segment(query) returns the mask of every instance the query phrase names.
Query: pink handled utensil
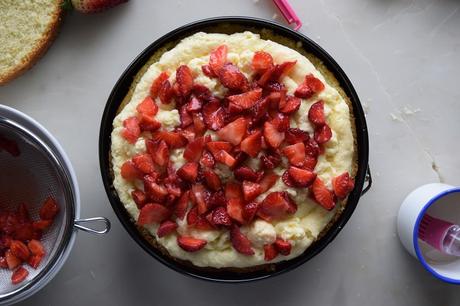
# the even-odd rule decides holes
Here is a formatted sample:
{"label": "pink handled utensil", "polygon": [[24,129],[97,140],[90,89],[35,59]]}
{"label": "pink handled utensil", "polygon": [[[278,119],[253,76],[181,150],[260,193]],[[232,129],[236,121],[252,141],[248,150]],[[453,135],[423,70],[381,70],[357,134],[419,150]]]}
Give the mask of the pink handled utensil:
{"label": "pink handled utensil", "polygon": [[443,253],[456,256],[460,256],[460,226],[454,224],[431,216],[427,214],[425,214],[422,219],[419,228],[418,232],[419,238],[429,244],[429,245]]}
{"label": "pink handled utensil", "polygon": [[273,0],[275,4],[281,12],[283,16],[287,21],[289,24],[294,23],[296,24],[295,28],[293,29],[298,30],[302,26],[302,22],[301,21],[287,0]]}

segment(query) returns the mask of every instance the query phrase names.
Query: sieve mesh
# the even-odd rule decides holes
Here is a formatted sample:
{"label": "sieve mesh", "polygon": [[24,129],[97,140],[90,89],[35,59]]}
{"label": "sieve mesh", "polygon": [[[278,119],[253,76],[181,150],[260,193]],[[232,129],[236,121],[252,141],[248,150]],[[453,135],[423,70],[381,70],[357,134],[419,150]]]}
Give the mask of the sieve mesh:
{"label": "sieve mesh", "polygon": [[0,135],[14,141],[18,144],[21,154],[17,158],[4,151],[0,152],[0,209],[14,210],[21,203],[25,203],[33,220],[39,220],[38,214],[41,206],[47,197],[52,196],[57,202],[61,211],[56,217],[51,228],[46,231],[41,240],[47,253],[36,270],[27,265],[23,265],[29,272],[27,279],[18,285],[11,284],[11,277],[12,271],[5,269],[0,269],[0,304],[7,298],[18,293],[31,286],[46,275],[48,268],[53,265],[59,256],[66,241],[69,237],[69,224],[73,217],[72,211],[73,203],[69,195],[69,189],[68,182],[59,166],[43,145],[29,134],[19,130],[5,122],[0,120]]}

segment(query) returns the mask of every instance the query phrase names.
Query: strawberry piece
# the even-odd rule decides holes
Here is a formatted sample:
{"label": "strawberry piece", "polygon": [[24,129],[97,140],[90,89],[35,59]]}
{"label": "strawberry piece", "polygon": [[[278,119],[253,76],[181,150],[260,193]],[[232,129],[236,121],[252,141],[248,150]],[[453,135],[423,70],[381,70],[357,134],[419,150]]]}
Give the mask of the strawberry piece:
{"label": "strawberry piece", "polygon": [[292,144],[296,144],[296,143],[308,141],[310,138],[309,133],[306,131],[296,128],[288,128],[285,134],[286,140],[287,143]]}
{"label": "strawberry piece", "polygon": [[246,133],[247,125],[247,121],[245,118],[241,117],[221,128],[217,133],[218,137],[223,140],[229,142],[234,145],[238,145],[242,140],[244,136]]}
{"label": "strawberry piece", "polygon": [[231,90],[236,91],[246,91],[249,86],[249,82],[244,74],[234,65],[230,63],[226,63],[217,73],[219,80],[223,86]]}
{"label": "strawberry piece", "polygon": [[245,222],[243,215],[243,205],[242,201],[238,198],[228,198],[227,196],[227,212],[232,219],[242,224]]}
{"label": "strawberry piece", "polygon": [[26,223],[22,223],[18,224],[13,234],[13,238],[17,240],[21,240],[25,241],[33,238],[34,233],[34,229],[33,228],[32,223],[28,222]]}
{"label": "strawberry piece", "polygon": [[43,245],[40,241],[33,239],[29,241],[27,246],[30,251],[33,255],[41,255],[41,256],[45,255],[45,250]]}
{"label": "strawberry piece", "polygon": [[260,204],[259,202],[251,202],[244,205],[242,213],[242,215],[246,223],[250,223],[254,218],[257,212],[258,208]]}
{"label": "strawberry piece", "polygon": [[293,62],[285,62],[281,64],[273,66],[265,71],[260,78],[257,83],[261,86],[263,87],[270,83],[271,82],[276,82],[283,76],[288,74],[292,70],[296,63],[296,61],[291,61]]}
{"label": "strawberry piece", "polygon": [[273,154],[263,155],[260,159],[264,168],[267,169],[273,169],[278,166],[281,162],[281,157],[276,153],[271,153]]}
{"label": "strawberry piece", "polygon": [[24,281],[27,277],[29,273],[25,268],[21,267],[18,268],[18,269],[14,271],[11,277],[12,284],[16,285]]}
{"label": "strawberry piece", "polygon": [[140,154],[133,157],[132,160],[135,167],[140,171],[145,174],[149,174],[155,171],[155,167],[154,163],[150,154],[146,153],[147,154]]}
{"label": "strawberry piece", "polygon": [[151,116],[151,117],[156,115],[158,111],[158,107],[152,98],[153,97],[147,96],[141,103],[140,102],[136,108],[136,109],[139,113],[147,116]]}
{"label": "strawberry piece", "polygon": [[170,220],[166,220],[161,223],[157,231],[157,235],[160,239],[161,238],[168,235],[172,233],[176,230],[178,226],[177,223],[174,222]]}
{"label": "strawberry piece", "polygon": [[318,79],[311,74],[305,75],[305,79],[303,83],[299,85],[299,86],[294,93],[296,97],[301,98],[307,99],[320,92],[325,88],[324,84]]}
{"label": "strawberry piece", "polygon": [[208,128],[215,131],[218,130],[224,126],[225,122],[225,112],[223,108],[222,109],[221,104],[219,100],[213,100],[203,106],[203,118],[205,123]]}
{"label": "strawberry piece", "polygon": [[275,246],[274,244],[268,244],[264,245],[264,260],[266,261],[270,261],[277,257],[278,255],[278,251]]}
{"label": "strawberry piece", "polygon": [[321,126],[325,124],[326,123],[325,119],[324,108],[324,103],[321,99],[320,101],[314,103],[310,108],[308,113],[308,117],[309,121],[316,125]]}
{"label": "strawberry piece", "polygon": [[59,207],[56,202],[52,197],[48,197],[45,201],[40,209],[39,215],[42,220],[53,220],[55,217],[59,212]]}
{"label": "strawberry piece", "polygon": [[212,194],[209,199],[209,203],[208,204],[210,208],[213,208],[221,206],[226,206],[227,202],[224,191],[220,189]]}
{"label": "strawberry piece", "polygon": [[205,150],[202,155],[200,159],[200,163],[203,167],[214,168],[215,165],[215,161],[213,156],[209,151]]}
{"label": "strawberry piece", "polygon": [[279,176],[274,173],[267,173],[262,179],[259,184],[260,184],[261,188],[261,193],[263,193],[270,189],[271,187],[275,185],[279,177]]}
{"label": "strawberry piece", "polygon": [[169,161],[169,149],[167,143],[163,140],[158,141],[154,141],[149,139],[146,139],[145,143],[146,145],[147,151],[150,155],[154,163],[162,167],[167,165]]}
{"label": "strawberry piece", "polygon": [[257,212],[257,215],[266,221],[271,222],[272,220],[281,219],[293,213],[297,210],[296,206],[285,192],[272,192],[263,200]]}
{"label": "strawberry piece", "polygon": [[318,144],[314,139],[311,138],[304,142],[305,144],[305,151],[307,156],[315,157],[315,158],[319,156],[320,152],[320,148]]}
{"label": "strawberry piece", "polygon": [[187,190],[181,195],[174,209],[174,213],[178,219],[183,220],[186,214],[187,208],[188,208],[190,193],[191,192]]}
{"label": "strawberry piece", "polygon": [[154,140],[164,140],[170,149],[180,148],[185,146],[187,142],[186,138],[181,134],[176,132],[164,131],[156,131],[152,136]]}
{"label": "strawberry piece", "polygon": [[238,108],[239,108],[243,110],[248,109],[254,106],[262,96],[262,89],[258,88],[241,94],[229,96],[227,99],[229,100],[230,104],[232,104]]}
{"label": "strawberry piece", "polygon": [[206,146],[209,151],[215,156],[222,150],[229,152],[231,151],[232,147],[232,146],[229,142],[223,141],[213,141],[206,143]]}
{"label": "strawberry piece", "polygon": [[197,162],[199,161],[203,151],[205,145],[205,141],[206,141],[205,137],[198,137],[193,141],[188,144],[187,145],[183,154],[183,157],[188,161],[193,162]]}
{"label": "strawberry piece", "polygon": [[240,147],[241,151],[245,152],[246,153],[252,157],[256,157],[260,151],[261,149],[261,138],[262,134],[261,131],[257,131],[252,134],[248,136],[241,142]]}
{"label": "strawberry piece", "polygon": [[29,258],[30,254],[30,252],[26,245],[22,242],[18,240],[12,240],[11,242],[10,249],[11,253],[18,258],[23,261],[25,261]]}
{"label": "strawberry piece", "polygon": [[191,113],[199,111],[202,109],[202,102],[198,99],[196,97],[192,97],[186,105],[186,110]]}
{"label": "strawberry piece", "polygon": [[210,231],[215,229],[213,225],[203,216],[198,216],[198,217],[193,227],[199,230],[206,231]]}
{"label": "strawberry piece", "polygon": [[198,212],[201,215],[207,212],[208,208],[209,208],[207,202],[209,201],[209,197],[210,197],[209,193],[203,185],[199,184],[195,184],[194,186],[193,184],[191,191],[191,195],[193,198],[197,206]]}
{"label": "strawberry piece", "polygon": [[272,67],[273,67],[273,60],[272,56],[268,53],[263,51],[256,51],[252,59],[251,68],[256,72],[262,72]]}
{"label": "strawberry piece", "polygon": [[287,170],[283,173],[282,178],[282,180],[285,185],[289,187],[297,187],[294,181],[291,176],[290,176],[288,171]]}
{"label": "strawberry piece", "polygon": [[208,101],[212,98],[212,93],[209,88],[204,85],[200,84],[194,84],[192,88],[192,92],[194,96],[198,98],[199,100]]}
{"label": "strawberry piece", "polygon": [[209,64],[208,64],[201,66],[202,71],[204,74],[205,75],[210,78],[215,78],[216,76],[216,75]]}
{"label": "strawberry piece", "polygon": [[328,210],[332,210],[335,206],[335,202],[334,195],[325,185],[323,181],[318,177],[317,177],[310,188],[310,190],[312,193],[315,201],[326,209]]}
{"label": "strawberry piece", "polygon": [[215,191],[217,191],[221,186],[221,181],[218,175],[211,170],[210,169],[206,169],[203,171],[203,175],[205,179],[206,185],[211,189]]}
{"label": "strawberry piece", "polygon": [[174,93],[174,91],[169,80],[164,80],[159,89],[158,95],[160,99],[160,101],[164,104],[168,104],[170,103]]}
{"label": "strawberry piece", "polygon": [[155,203],[147,203],[140,211],[139,216],[137,222],[140,225],[149,225],[155,223],[159,223],[167,219],[171,216],[171,211],[167,208],[162,205]]}
{"label": "strawberry piece", "polygon": [[133,162],[129,160],[130,161],[126,161],[121,167],[120,171],[123,178],[129,181],[131,181],[135,179],[139,179],[142,178],[142,173],[135,167]]}
{"label": "strawberry piece", "polygon": [[227,212],[227,210],[223,207],[217,207],[212,213],[211,220],[211,224],[215,226],[231,226],[232,222],[230,218],[230,216]]}
{"label": "strawberry piece", "polygon": [[168,73],[166,72],[162,72],[153,82],[150,88],[150,94],[153,99],[154,99],[159,96],[158,95],[160,91],[161,86],[169,77]]}
{"label": "strawberry piece", "polygon": [[188,162],[178,169],[177,174],[178,176],[186,181],[187,181],[194,183],[198,175],[198,170],[199,166],[198,163],[194,162]]}
{"label": "strawberry piece", "polygon": [[195,225],[199,217],[198,211],[196,206],[195,206],[189,210],[187,214],[187,223],[190,227],[191,226]]}
{"label": "strawberry piece", "polygon": [[124,127],[122,131],[122,137],[130,143],[133,144],[135,143],[140,135],[141,131],[139,125],[139,120],[135,117],[131,117],[129,118],[128,118],[123,121],[123,125]]}
{"label": "strawberry piece", "polygon": [[8,267],[10,270],[14,270],[16,268],[22,263],[21,259],[20,259],[14,255],[13,254],[11,250],[7,250],[5,253],[5,257]]}
{"label": "strawberry piece", "polygon": [[315,168],[317,163],[317,158],[309,155],[307,155],[302,166],[302,168],[307,170],[314,171]]}
{"label": "strawberry piece", "polygon": [[31,255],[27,261],[27,262],[29,266],[35,269],[37,269],[41,262],[44,256],[45,255]]}
{"label": "strawberry piece", "polygon": [[192,124],[193,122],[193,118],[191,114],[189,112],[187,108],[187,105],[184,105],[179,108],[179,116],[181,124],[180,126],[183,128],[184,128]]}
{"label": "strawberry piece", "polygon": [[209,65],[214,75],[217,75],[222,67],[223,67],[227,60],[228,47],[225,45],[220,45],[214,50],[210,53]]}
{"label": "strawberry piece", "polygon": [[302,143],[298,143],[291,145],[287,146],[282,149],[282,153],[287,157],[290,163],[291,164],[297,166],[301,166],[303,163],[305,159],[305,145]]}
{"label": "strawberry piece", "polygon": [[301,83],[297,88],[294,93],[295,96],[299,98],[308,99],[314,95],[314,93],[312,89],[305,83]]}
{"label": "strawberry piece", "polygon": [[153,132],[157,130],[161,127],[161,123],[153,118],[149,116],[143,114],[140,116],[139,123],[139,127],[141,130],[142,131],[146,131]]}
{"label": "strawberry piece", "polygon": [[250,240],[244,235],[241,232],[238,226],[234,225],[233,225],[230,232],[230,238],[233,246],[235,250],[242,254],[250,256],[255,254],[254,250],[252,249]]}
{"label": "strawberry piece", "polygon": [[204,134],[205,133],[207,129],[203,117],[201,113],[194,113],[193,116],[193,122],[194,128],[196,135],[200,136]]}
{"label": "strawberry piece", "polygon": [[280,113],[277,113],[274,117],[270,122],[275,128],[277,131],[282,132],[286,132],[290,127],[290,121],[288,116]]}
{"label": "strawberry piece", "polygon": [[230,167],[234,166],[236,161],[234,157],[232,156],[227,152],[223,150],[220,151],[216,153],[215,158],[216,161],[226,165],[229,167]]}
{"label": "strawberry piece", "polygon": [[308,170],[303,169],[291,166],[290,166],[287,171],[288,171],[289,175],[297,187],[307,187],[311,185],[316,178],[316,174]]}
{"label": "strawberry piece", "polygon": [[280,102],[280,111],[285,114],[291,114],[297,111],[300,107],[301,101],[299,98],[293,97],[290,97],[292,96],[286,98],[285,103],[282,107]]}
{"label": "strawberry piece", "polygon": [[266,120],[268,116],[267,113],[269,105],[269,101],[267,97],[266,97],[256,102],[256,103],[250,110],[251,117],[253,126],[258,125]]}
{"label": "strawberry piece", "polygon": [[139,209],[143,207],[147,202],[147,195],[142,191],[138,189],[136,189],[131,192],[131,195],[136,205]]}
{"label": "strawberry piece", "polygon": [[315,141],[319,144],[323,144],[329,141],[332,137],[332,132],[330,128],[327,124],[324,124],[324,125],[315,130],[314,137]]}
{"label": "strawberry piece", "polygon": [[333,190],[338,199],[344,199],[354,188],[354,181],[350,176],[348,172],[344,172],[344,173],[338,176],[333,178],[332,181]]}
{"label": "strawberry piece", "polygon": [[146,175],[143,180],[144,185],[144,189],[147,194],[149,198],[156,202],[163,202],[168,193],[165,187],[157,184],[156,182],[156,178],[155,177],[150,175]]}
{"label": "strawberry piece", "polygon": [[278,148],[284,139],[285,137],[283,132],[279,132],[275,127],[274,125],[269,122],[265,122],[264,126],[264,130],[263,132],[264,138],[269,145],[274,148]]}
{"label": "strawberry piece", "polygon": [[190,69],[187,65],[182,65],[177,68],[176,73],[176,81],[178,85],[179,89],[179,92],[182,97],[184,97],[188,96],[191,92],[193,85],[193,78],[192,73]]}
{"label": "strawberry piece", "polygon": [[4,150],[14,157],[16,157],[20,155],[20,151],[17,143],[14,141],[6,138],[1,135],[0,136],[0,151],[1,153],[2,149]]}
{"label": "strawberry piece", "polygon": [[208,241],[204,240],[186,236],[178,236],[177,241],[178,245],[184,250],[188,252],[195,252],[200,250],[206,246],[207,242]]}
{"label": "strawberry piece", "polygon": [[52,224],[52,220],[37,220],[32,223],[32,228],[33,226],[34,231],[44,231],[48,229]]}
{"label": "strawberry piece", "polygon": [[259,179],[259,174],[249,167],[245,166],[243,166],[234,170],[234,176],[237,180],[242,181],[246,180],[250,181],[255,182]]}
{"label": "strawberry piece", "polygon": [[279,253],[280,254],[286,256],[290,254],[291,250],[291,245],[289,241],[284,240],[280,238],[277,238],[274,243],[274,246]]}
{"label": "strawberry piece", "polygon": [[248,181],[243,181],[242,187],[243,189],[243,193],[245,201],[249,202],[253,200],[259,195],[260,195],[262,191],[260,185],[256,183]]}
{"label": "strawberry piece", "polygon": [[228,182],[225,187],[225,197],[228,199],[237,199],[241,200],[243,199],[243,195],[241,186],[239,183],[233,182]]}

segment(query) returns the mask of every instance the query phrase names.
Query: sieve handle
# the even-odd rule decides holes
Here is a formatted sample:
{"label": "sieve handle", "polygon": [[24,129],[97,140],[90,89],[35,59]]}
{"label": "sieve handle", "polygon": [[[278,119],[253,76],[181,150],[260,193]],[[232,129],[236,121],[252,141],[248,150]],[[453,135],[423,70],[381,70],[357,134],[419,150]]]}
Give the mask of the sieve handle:
{"label": "sieve handle", "polygon": [[[110,230],[111,226],[110,222],[107,218],[103,217],[94,217],[92,218],[78,219],[74,220],[74,227],[80,230],[90,233],[100,235],[106,234]],[[93,228],[84,226],[85,223],[103,223],[104,226],[103,229],[98,230]]]}

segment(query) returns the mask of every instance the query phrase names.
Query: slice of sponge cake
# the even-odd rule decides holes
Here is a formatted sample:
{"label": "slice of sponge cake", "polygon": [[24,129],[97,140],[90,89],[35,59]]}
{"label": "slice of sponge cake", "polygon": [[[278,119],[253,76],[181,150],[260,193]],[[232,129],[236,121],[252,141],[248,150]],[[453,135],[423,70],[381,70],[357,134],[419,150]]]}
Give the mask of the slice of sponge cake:
{"label": "slice of sponge cake", "polygon": [[57,33],[63,13],[62,0],[0,0],[0,85],[4,84],[20,75],[33,66],[33,65],[47,50]]}

